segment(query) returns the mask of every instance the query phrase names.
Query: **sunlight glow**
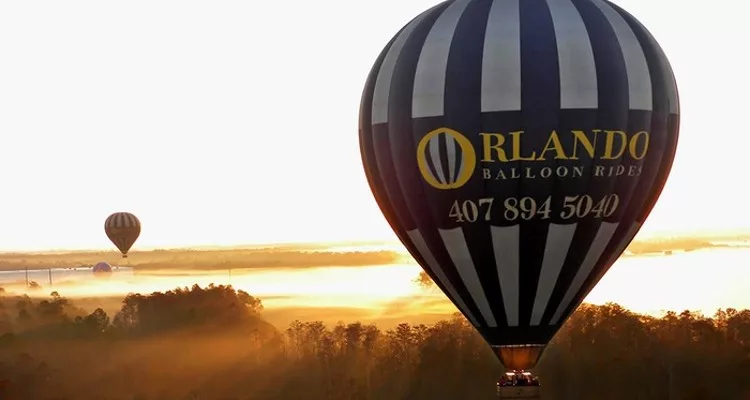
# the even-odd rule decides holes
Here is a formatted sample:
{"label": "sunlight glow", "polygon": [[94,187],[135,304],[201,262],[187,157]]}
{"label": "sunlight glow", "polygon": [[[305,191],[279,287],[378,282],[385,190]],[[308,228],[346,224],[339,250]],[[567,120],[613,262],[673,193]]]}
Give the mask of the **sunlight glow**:
{"label": "sunlight glow", "polygon": [[[2,2],[0,15],[0,51],[8,61],[0,64],[0,129],[6,139],[0,167],[5,173],[0,218],[0,250],[108,249],[112,246],[102,232],[103,219],[114,210],[129,210],[140,217],[144,230],[134,250],[186,246],[396,239],[373,198],[362,169],[357,135],[358,113],[362,87],[373,62],[392,35],[417,14],[435,4],[434,0],[359,2],[295,2],[293,14],[286,2],[229,2],[218,8],[212,3],[137,0],[122,4],[85,0],[74,3],[44,0],[37,2]],[[736,44],[750,41],[744,18],[747,5],[729,0],[717,0],[711,7],[738,10],[715,20],[703,18],[706,6],[701,2],[634,0],[615,0],[649,27],[669,58],[679,84],[682,116],[679,146],[672,172],[661,198],[642,230],[642,235],[750,228],[750,214],[743,212],[745,199],[744,175],[749,137],[736,128],[744,112],[743,94],[750,91],[743,52],[736,51]],[[723,140],[706,140],[705,132],[723,132]],[[116,195],[100,195],[98,187],[117,188]],[[353,36],[341,32],[356,32],[356,46],[349,46]],[[300,60],[321,60],[330,62],[300,64]],[[289,29],[279,29],[274,21],[283,21]],[[721,179],[698,179],[718,175]]]}
{"label": "sunlight glow", "polygon": [[[415,281],[421,269],[417,264],[395,264],[380,266],[300,268],[271,268],[235,269],[223,271],[161,270],[142,272],[132,276],[114,275],[109,279],[98,279],[91,276],[85,279],[57,281],[50,287],[45,284],[46,271],[35,271],[45,289],[31,295],[44,295],[55,289],[68,298],[102,297],[122,297],[129,293],[148,293],[195,285],[229,284],[262,299],[267,309],[300,308],[356,308],[369,315],[399,315],[410,318],[425,314],[449,315],[457,310],[437,288],[423,289]],[[750,249],[699,250],[661,255],[622,257],[611,269],[584,301],[596,304],[615,302],[636,312],[659,315],[665,310],[697,310],[711,316],[719,307],[750,308],[746,287],[747,273],[744,262],[750,254]],[[21,285],[4,285],[9,291],[24,291]]]}

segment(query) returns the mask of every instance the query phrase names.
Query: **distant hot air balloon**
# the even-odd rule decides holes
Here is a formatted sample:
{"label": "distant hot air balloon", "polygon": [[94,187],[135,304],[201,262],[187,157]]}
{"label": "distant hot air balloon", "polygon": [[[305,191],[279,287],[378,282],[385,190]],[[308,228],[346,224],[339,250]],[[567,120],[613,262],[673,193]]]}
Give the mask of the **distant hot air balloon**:
{"label": "distant hot air balloon", "polygon": [[93,274],[97,276],[104,276],[111,275],[112,272],[112,268],[110,264],[106,262],[98,262],[93,268]]}
{"label": "distant hot air balloon", "polygon": [[109,238],[121,252],[123,258],[127,258],[128,252],[139,236],[141,229],[140,222],[136,216],[127,212],[116,212],[109,216],[105,222],[105,232]]}
{"label": "distant hot air balloon", "polygon": [[678,91],[670,64],[652,35],[630,14],[606,0],[448,0],[420,14],[399,31],[378,57],[364,87],[360,115],[360,143],[362,159],[370,187],[386,219],[415,259],[488,342],[507,369],[526,370],[534,367],[547,343],[633,239],[659,197],[670,170],[677,145],[679,121]]}

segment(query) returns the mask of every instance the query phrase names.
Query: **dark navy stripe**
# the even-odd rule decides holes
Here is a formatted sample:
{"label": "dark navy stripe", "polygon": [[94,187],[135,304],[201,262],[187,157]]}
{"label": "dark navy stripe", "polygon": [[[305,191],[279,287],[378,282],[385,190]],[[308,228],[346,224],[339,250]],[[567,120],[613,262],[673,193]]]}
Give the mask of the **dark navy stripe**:
{"label": "dark navy stripe", "polygon": [[644,30],[632,15],[612,3],[613,8],[624,18],[626,22],[633,30],[645,53],[651,73],[654,96],[653,130],[664,136],[663,152],[659,159],[654,158],[652,169],[657,170],[652,182],[643,188],[638,187],[638,193],[643,193],[642,197],[643,201],[636,206],[637,202],[631,202],[632,206],[637,214],[635,218],[642,223],[650,212],[662,190],[672,166],[678,140],[679,122],[679,115],[670,115],[669,100],[669,94],[670,86],[667,81],[674,81],[673,73],[669,71],[669,76],[664,76],[660,60],[662,56],[660,49],[656,48],[649,38],[650,34]]}
{"label": "dark navy stripe", "polygon": [[377,59],[367,79],[362,98],[363,104],[360,109],[360,124],[359,128],[360,142],[360,149],[362,160],[370,187],[377,203],[383,213],[385,218],[401,241],[409,239],[405,237],[403,225],[399,222],[397,213],[393,205],[386,194],[385,187],[376,159],[375,150],[373,143],[372,106],[375,85],[381,66],[386,55],[390,49],[398,34],[397,33],[386,46]]}
{"label": "dark navy stripe", "polygon": [[[474,149],[481,150],[481,137],[479,133],[483,132],[481,105],[482,66],[485,31],[492,1],[474,0],[468,5],[458,23],[450,50],[446,74],[445,101],[445,125],[462,133],[472,142]],[[463,224],[463,233],[466,240],[470,245],[472,259],[484,291],[498,325],[503,326],[507,325],[502,295],[498,281],[489,223],[483,221],[470,224]],[[456,191],[441,191],[440,207],[436,209],[442,214],[443,226],[449,228],[461,226],[448,219],[445,212],[455,200],[474,199],[488,196],[481,173],[476,173],[463,187]],[[500,333],[508,333],[507,328]]]}
{"label": "dark navy stripe", "polygon": [[670,140],[667,126],[669,110],[668,93],[669,87],[666,83],[666,79],[673,79],[673,76],[663,76],[659,58],[659,52],[651,44],[648,35],[632,17],[632,16],[615,5],[610,3],[611,7],[620,14],[633,31],[645,54],[652,84],[653,108],[650,124],[651,141],[648,154],[643,163],[643,171],[637,185],[631,189],[632,197],[620,218],[622,224],[615,235],[615,239],[610,244],[611,249],[621,244],[628,227],[630,223],[639,220],[646,202],[653,192],[653,188],[664,158],[671,153],[667,147]]}
{"label": "dark navy stripe", "polygon": [[424,182],[417,167],[415,150],[419,139],[432,129],[440,127],[439,117],[425,119],[437,122],[425,130],[421,130],[417,123],[412,121],[412,102],[415,73],[422,47],[429,32],[437,19],[451,3],[447,3],[433,10],[413,31],[405,43],[401,55],[397,59],[390,91],[389,110],[389,122],[387,126],[387,134],[392,144],[387,150],[392,159],[394,169],[393,186],[387,189],[400,198],[403,209],[413,218],[407,230],[418,228],[423,236],[428,247],[440,264],[442,269],[474,316],[481,320],[482,316],[465,287],[456,270],[439,235],[431,209],[431,196],[426,196],[423,189]]}
{"label": "dark navy stripe", "polygon": [[387,221],[399,239],[404,245],[412,256],[422,267],[444,294],[456,305],[455,299],[451,298],[442,282],[436,276],[422,255],[417,251],[414,244],[406,233],[407,230],[399,220],[393,205],[387,196],[381,195],[385,193],[385,186],[383,182],[375,160],[373,141],[372,110],[372,103],[376,81],[384,59],[396,38],[404,29],[403,27],[386,46],[377,59],[368,77],[363,96],[360,114],[360,150],[368,181],[374,196]]}
{"label": "dark navy stripe", "polygon": [[[544,148],[548,133],[558,128],[560,105],[560,89],[557,47],[553,23],[546,0],[522,0],[520,4],[521,54],[521,82],[522,126],[525,131],[521,148],[523,156]],[[523,221],[520,228],[520,306],[519,321],[521,326],[529,324],[543,258],[549,224],[548,220]],[[553,192],[552,180],[528,179],[522,176],[519,180],[518,198],[528,196],[534,198],[539,205]],[[555,167],[555,160],[548,157],[546,161],[520,162],[520,168],[530,167],[536,170],[544,166]],[[560,207],[553,206],[552,215],[560,213]]]}
{"label": "dark navy stripe", "polygon": [[666,146],[664,153],[663,160],[670,160],[662,162],[648,198],[643,208],[637,217],[637,220],[642,223],[646,220],[651,211],[655,205],[665,185],[673,164],[673,160],[675,155],[678,141],[678,136],[680,121],[680,116],[677,114],[672,114],[668,117],[666,130],[668,135]]}
{"label": "dark navy stripe", "polygon": [[[569,133],[567,128],[582,130],[590,134],[594,129],[603,130],[622,130],[628,132],[629,97],[628,78],[623,55],[613,28],[599,9],[587,0],[578,0],[574,3],[587,29],[596,67],[596,74],[598,94],[598,110],[562,112],[560,131]],[[542,324],[548,324],[586,256],[603,220],[590,215],[579,221],[571,246],[545,312]],[[615,179],[595,176],[598,167],[610,168],[619,166],[625,157],[615,160],[592,160],[585,154],[574,162],[561,163],[570,167],[579,166],[584,167],[584,177],[564,181],[558,180],[562,187],[556,187],[556,193],[564,193],[555,200],[561,202],[563,196],[587,194],[597,203],[611,192],[621,195],[622,191],[616,189],[616,183],[632,182],[633,178]],[[605,148],[603,132],[598,134],[595,146],[596,154],[602,154]],[[575,144],[572,135],[563,135],[563,144],[564,148],[572,148]]]}
{"label": "dark navy stripe", "polygon": [[[362,98],[362,105],[360,109],[360,123],[359,127],[360,145],[360,151],[368,182],[378,205],[383,213],[385,218],[400,240],[408,242],[409,240],[404,233],[403,227],[399,222],[393,206],[388,197],[384,195],[384,185],[382,178],[378,169],[373,147],[372,104],[376,81],[385,57],[402,28],[388,43],[378,57],[368,76]],[[414,246],[406,246],[409,248]]]}
{"label": "dark navy stripe", "polygon": [[642,223],[656,201],[661,190],[659,179],[665,180],[669,169],[676,145],[676,129],[673,134],[668,128],[669,111],[667,79],[673,79],[672,76],[663,76],[660,64],[658,51],[652,46],[647,34],[629,14],[613,4],[609,3],[623,18],[633,31],[645,54],[652,83],[653,109],[648,122],[649,113],[640,111],[630,111],[631,126],[637,123],[650,125],[651,140],[647,157],[642,163],[643,172],[634,186],[627,189],[631,195],[623,205],[619,218],[620,224],[597,266],[584,284],[575,301],[571,302],[571,306],[563,315],[563,319],[572,313],[582,297],[589,293],[611,266],[605,264],[615,250],[624,244],[624,241],[633,239],[626,235],[632,225],[637,222]]}
{"label": "dark navy stripe", "polygon": [[442,291],[446,293],[445,288],[428,266],[425,259],[416,251],[413,243],[406,233],[403,225],[400,221],[393,205],[386,194],[385,187],[380,172],[377,167],[376,157],[374,153],[372,117],[372,103],[376,81],[384,59],[402,28],[385,47],[377,59],[368,77],[363,94],[362,105],[360,112],[360,150],[368,181],[376,201],[387,221],[399,239],[405,246],[414,259],[419,263],[430,277]]}

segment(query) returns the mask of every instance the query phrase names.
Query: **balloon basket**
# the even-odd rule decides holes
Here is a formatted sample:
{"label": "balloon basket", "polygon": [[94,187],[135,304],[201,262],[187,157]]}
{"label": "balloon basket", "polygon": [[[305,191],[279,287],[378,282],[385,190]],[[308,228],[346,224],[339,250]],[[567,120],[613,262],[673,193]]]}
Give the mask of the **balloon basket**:
{"label": "balloon basket", "polygon": [[532,400],[541,400],[541,391],[539,386],[497,386],[497,399],[513,400],[517,399]]}
{"label": "balloon basket", "polygon": [[518,399],[524,399],[528,400],[537,399],[541,399],[541,390],[538,378],[529,371],[518,371],[514,370],[506,373],[497,384],[497,398],[509,400]]}

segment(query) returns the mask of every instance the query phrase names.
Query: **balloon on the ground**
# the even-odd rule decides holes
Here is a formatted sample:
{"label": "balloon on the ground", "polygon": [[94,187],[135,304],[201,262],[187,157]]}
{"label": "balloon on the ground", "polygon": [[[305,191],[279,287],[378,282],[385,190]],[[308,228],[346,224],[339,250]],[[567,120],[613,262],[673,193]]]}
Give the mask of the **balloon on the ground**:
{"label": "balloon on the ground", "polygon": [[605,0],[447,0],[426,11],[402,28],[379,55],[365,84],[360,111],[360,149],[370,187],[386,219],[415,259],[493,348],[508,369],[529,369],[535,365],[547,343],[636,235],[660,195],[672,165],[678,139],[679,105],[676,83],[666,55],[646,28],[622,8]]}
{"label": "balloon on the ground", "polygon": [[123,258],[127,258],[128,252],[139,236],[141,231],[141,226],[140,222],[136,216],[127,212],[117,212],[110,215],[105,222],[105,232],[114,245],[119,249],[122,254]]}
{"label": "balloon on the ground", "polygon": [[112,271],[112,268],[110,264],[106,262],[99,262],[92,268],[93,272],[94,275],[99,276],[104,276],[111,275]]}

